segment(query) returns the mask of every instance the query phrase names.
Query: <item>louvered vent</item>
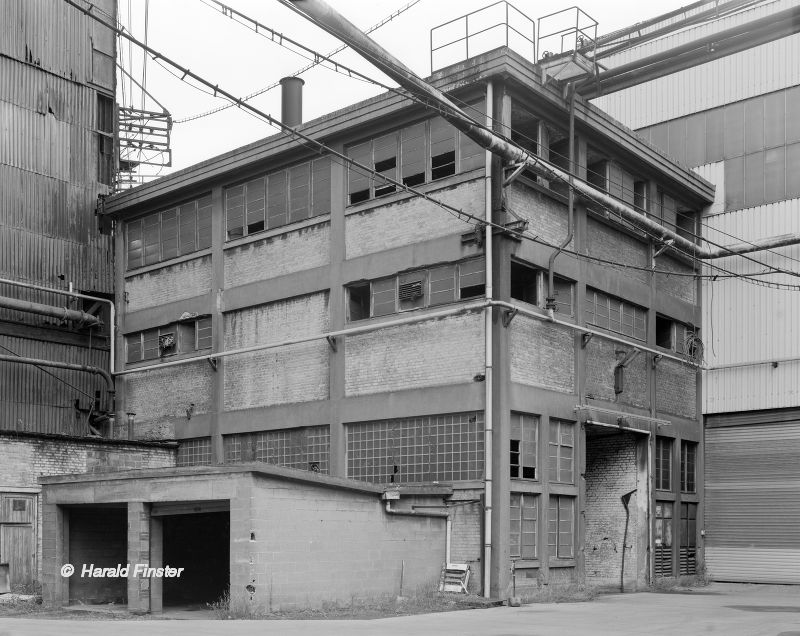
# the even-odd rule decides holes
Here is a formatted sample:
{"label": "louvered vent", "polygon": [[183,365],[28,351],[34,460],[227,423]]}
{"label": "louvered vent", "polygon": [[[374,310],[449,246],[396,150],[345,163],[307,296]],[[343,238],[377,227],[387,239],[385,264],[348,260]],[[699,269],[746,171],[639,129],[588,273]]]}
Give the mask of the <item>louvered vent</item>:
{"label": "louvered vent", "polygon": [[398,292],[400,302],[401,301],[412,301],[423,296],[422,281],[418,280],[416,281],[412,281],[400,284]]}
{"label": "louvered vent", "polygon": [[672,576],[672,551],[671,546],[655,545],[654,564],[654,575],[657,577],[668,577]]}

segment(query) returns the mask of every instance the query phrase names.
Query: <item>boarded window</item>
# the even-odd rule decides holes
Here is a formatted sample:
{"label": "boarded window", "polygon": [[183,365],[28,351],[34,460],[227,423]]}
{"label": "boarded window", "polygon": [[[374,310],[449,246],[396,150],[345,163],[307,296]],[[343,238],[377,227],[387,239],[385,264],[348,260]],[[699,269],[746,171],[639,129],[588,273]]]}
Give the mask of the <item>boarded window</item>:
{"label": "boarded window", "polygon": [[539,420],[537,416],[519,413],[512,413],[510,439],[510,477],[535,480],[537,476],[538,428]]}
{"label": "boarded window", "polygon": [[549,500],[548,521],[548,545],[551,558],[574,558],[574,497],[564,496],[550,496]]}
{"label": "boarded window", "polygon": [[310,182],[311,174],[311,166],[308,162],[294,167],[288,171],[289,183],[289,223],[307,219],[310,215],[310,204],[311,186]]}
{"label": "boarded window", "polygon": [[312,216],[317,216],[330,213],[331,197],[331,160],[327,157],[314,160],[312,171]]}
{"label": "boarded window", "polygon": [[184,254],[197,250],[197,222],[196,201],[180,206],[179,211],[179,223],[180,245],[181,253]]}
{"label": "boarded window", "polygon": [[162,246],[162,258],[165,260],[179,256],[178,219],[178,209],[172,209],[162,212],[161,216],[162,222],[161,234]]}
{"label": "boarded window", "polygon": [[274,228],[287,224],[287,214],[288,210],[287,199],[287,175],[285,170],[268,176],[267,197],[268,228]]}
{"label": "boarded window", "polygon": [[548,442],[549,450],[549,478],[551,482],[574,483],[574,423],[550,418],[550,438]]}
{"label": "boarded window", "polygon": [[537,559],[537,543],[536,539],[538,518],[538,495],[527,493],[510,493],[510,558],[515,559]]}
{"label": "boarded window", "polygon": [[429,276],[430,294],[429,299],[430,305],[436,305],[454,301],[456,297],[455,295],[456,285],[455,281],[457,269],[455,265],[447,265],[442,267],[432,268],[429,272]]}

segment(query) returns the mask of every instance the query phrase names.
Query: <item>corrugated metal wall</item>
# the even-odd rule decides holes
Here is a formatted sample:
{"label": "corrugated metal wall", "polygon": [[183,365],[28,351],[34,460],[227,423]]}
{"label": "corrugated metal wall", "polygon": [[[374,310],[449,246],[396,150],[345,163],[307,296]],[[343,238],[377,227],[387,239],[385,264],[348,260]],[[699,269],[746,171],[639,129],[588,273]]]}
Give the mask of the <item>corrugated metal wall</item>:
{"label": "corrugated metal wall", "polygon": [[705,482],[706,494],[705,520],[706,534],[705,554],[708,573],[714,580],[744,582],[800,583],[800,545],[797,539],[797,529],[800,525],[800,471],[797,466],[797,459],[800,455],[800,421],[771,424],[745,425],[707,429],[705,442],[706,456]]}
{"label": "corrugated metal wall", "polygon": [[[98,194],[109,192],[109,187],[98,182],[97,85],[113,95],[115,43],[113,35],[61,0],[4,0],[0,4],[0,277],[62,289],[71,282],[77,290],[111,293],[114,287],[111,237],[99,235],[94,211]],[[52,369],[46,373],[34,367],[7,363],[0,365],[0,428],[84,434],[86,425],[77,427],[73,400],[104,386],[92,375]],[[43,341],[49,332],[59,342],[58,331],[71,330],[56,319],[0,309],[0,332],[16,336],[0,336],[0,344],[20,355],[108,367],[108,354],[97,349],[97,344],[107,344],[97,333],[92,334],[94,347],[74,346]],[[0,285],[0,295],[61,307],[69,304],[65,296],[27,290]],[[30,339],[18,338],[20,325],[42,327]],[[98,9],[116,15],[116,0],[102,0]],[[48,372],[63,378],[74,388],[54,379]]]}
{"label": "corrugated metal wall", "polygon": [[[635,129],[799,84],[800,82],[800,33],[770,43],[620,91],[594,99],[593,103],[626,125]],[[668,50],[675,46],[799,5],[800,0],[779,0],[774,2],[765,2],[727,17],[665,36],[603,59],[603,63],[610,68]]]}

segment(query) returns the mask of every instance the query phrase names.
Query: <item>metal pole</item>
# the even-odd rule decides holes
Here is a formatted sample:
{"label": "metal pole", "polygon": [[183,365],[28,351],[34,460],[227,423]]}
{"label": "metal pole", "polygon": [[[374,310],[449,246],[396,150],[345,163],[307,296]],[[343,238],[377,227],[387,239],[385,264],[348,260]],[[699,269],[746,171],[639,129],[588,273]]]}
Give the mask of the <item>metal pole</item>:
{"label": "metal pole", "polygon": [[[483,596],[489,598],[490,592],[492,556],[493,459],[493,365],[492,310],[491,303],[493,299],[493,249],[492,212],[492,153],[487,150],[485,154],[485,185],[484,189],[485,203],[485,215],[487,223],[484,242],[485,246],[486,273],[485,296],[487,305],[484,310],[485,350],[485,371],[484,375],[485,393],[484,419],[485,423],[484,458],[484,470],[485,474],[484,485],[484,538],[483,573]],[[488,127],[492,125],[493,117],[493,83],[489,81],[486,88],[486,119]]]}

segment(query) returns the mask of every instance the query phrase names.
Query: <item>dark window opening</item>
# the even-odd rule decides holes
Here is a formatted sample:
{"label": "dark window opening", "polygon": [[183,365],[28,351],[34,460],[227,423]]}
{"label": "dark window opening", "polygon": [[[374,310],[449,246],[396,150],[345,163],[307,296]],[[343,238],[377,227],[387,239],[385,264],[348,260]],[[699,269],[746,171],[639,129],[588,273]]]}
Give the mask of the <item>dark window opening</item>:
{"label": "dark window opening", "polygon": [[634,181],[634,206],[636,210],[645,213],[648,207],[647,202],[647,182],[643,181]]}
{"label": "dark window opening", "polygon": [[587,167],[587,181],[591,184],[602,190],[607,190],[607,169],[608,161],[603,160],[590,163]]}
{"label": "dark window opening", "polygon": [[663,348],[671,349],[673,344],[672,329],[673,321],[663,316],[657,315],[656,320],[656,345]]}
{"label": "dark window opening", "polygon": [[510,477],[517,478],[520,476],[520,440],[512,439],[510,441]]}
{"label": "dark window opening", "polygon": [[672,439],[661,437],[657,437],[656,442],[656,458],[655,465],[656,489],[661,490],[671,490],[672,444]]}
{"label": "dark window opening", "polygon": [[370,314],[370,284],[367,282],[353,285],[348,288],[348,300],[349,320],[354,321],[369,318]]}
{"label": "dark window opening", "polygon": [[459,278],[460,298],[463,299],[480,296],[485,293],[485,274],[483,260],[477,259],[460,264]]}
{"label": "dark window opening", "polygon": [[362,190],[350,193],[350,204],[353,204],[368,200],[370,197],[370,193],[368,189],[366,190]]}
{"label": "dark window opening", "polygon": [[436,180],[455,174],[455,151],[450,151],[438,155],[432,156],[431,160],[432,170],[432,180]]}
{"label": "dark window opening", "polygon": [[510,294],[511,298],[536,305],[538,300],[537,287],[537,281],[538,273],[536,269],[512,260],[511,264],[510,279],[511,287]]}
{"label": "dark window opening", "polygon": [[697,443],[682,441],[681,444],[681,491],[685,493],[696,493],[696,471]]}
{"label": "dark window opening", "polygon": [[695,212],[688,210],[677,211],[677,234],[686,239],[693,242],[695,241],[695,221],[696,217]]}
{"label": "dark window opening", "polygon": [[[396,167],[396,157],[391,157],[391,158],[375,163],[375,170],[382,175],[394,178],[394,174]],[[396,185],[387,181],[386,181],[379,176],[376,177],[375,196],[377,197],[392,193],[396,191]],[[382,182],[382,186],[377,184]]]}

